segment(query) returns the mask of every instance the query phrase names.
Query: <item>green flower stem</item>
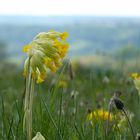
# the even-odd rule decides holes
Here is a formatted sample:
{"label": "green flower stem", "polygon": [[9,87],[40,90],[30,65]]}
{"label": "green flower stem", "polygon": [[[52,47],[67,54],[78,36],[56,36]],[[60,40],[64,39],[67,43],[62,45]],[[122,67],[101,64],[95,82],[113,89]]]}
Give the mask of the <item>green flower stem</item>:
{"label": "green flower stem", "polygon": [[32,110],[33,100],[34,88],[35,84],[33,79],[32,78],[31,74],[30,59],[32,58],[29,58],[28,70],[26,80],[26,89],[25,98],[24,111],[25,115],[24,116],[23,129],[26,129],[27,133],[27,138],[28,140],[32,140]]}
{"label": "green flower stem", "polygon": [[29,120],[30,124],[29,122],[30,126],[30,134],[31,136],[29,137],[32,137],[32,112],[33,100],[34,88],[35,82],[32,78],[31,82],[31,86],[30,99],[29,104],[30,112],[29,116],[30,122]]}

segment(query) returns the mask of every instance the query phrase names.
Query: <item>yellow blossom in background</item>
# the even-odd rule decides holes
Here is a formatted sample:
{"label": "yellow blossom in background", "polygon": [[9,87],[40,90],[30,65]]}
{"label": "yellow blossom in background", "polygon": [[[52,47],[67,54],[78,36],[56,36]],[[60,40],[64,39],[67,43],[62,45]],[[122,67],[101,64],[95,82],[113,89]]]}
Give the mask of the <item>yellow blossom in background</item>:
{"label": "yellow blossom in background", "polygon": [[[87,116],[87,120],[91,121],[96,120],[103,120],[107,121],[108,119],[109,112],[108,111],[100,110],[95,110],[97,111],[90,112]],[[113,119],[113,116],[111,112],[110,114],[110,121],[114,120]]]}
{"label": "yellow blossom in background", "polygon": [[136,73],[132,73],[131,76],[134,80],[135,79],[139,77],[138,73],[134,72]]}
{"label": "yellow blossom in background", "polygon": [[68,85],[66,81],[62,80],[61,79],[58,83],[58,87],[65,88],[67,88]]}
{"label": "yellow blossom in background", "polygon": [[139,96],[140,94],[140,75],[137,73],[132,73],[131,76],[133,79],[134,84],[136,89],[138,90]]}
{"label": "yellow blossom in background", "polygon": [[24,65],[24,75],[26,76],[28,72],[28,66],[30,65],[32,76],[36,81],[38,83],[42,83],[45,79],[47,70],[49,70],[53,73],[55,73],[62,64],[62,61],[68,51],[69,45],[66,41],[67,36],[68,38],[68,33],[66,32],[60,33],[62,32],[53,31],[49,31],[51,32],[44,32],[40,33],[34,38],[32,42],[27,45],[24,46],[23,51],[23,52],[27,53],[27,58]]}
{"label": "yellow blossom in background", "polygon": [[89,112],[91,113],[88,113],[87,118],[88,121],[92,121],[93,117],[93,112]]}

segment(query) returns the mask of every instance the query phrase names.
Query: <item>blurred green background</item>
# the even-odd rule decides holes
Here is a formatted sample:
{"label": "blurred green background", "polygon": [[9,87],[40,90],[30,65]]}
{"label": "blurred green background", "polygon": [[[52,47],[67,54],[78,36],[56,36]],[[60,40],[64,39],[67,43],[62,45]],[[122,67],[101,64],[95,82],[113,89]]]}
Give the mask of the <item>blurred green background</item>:
{"label": "blurred green background", "polygon": [[[23,76],[23,66],[26,56],[22,51],[22,47],[30,42],[34,37],[34,36],[40,32],[46,32],[52,29],[59,31],[66,31],[70,34],[68,40],[70,47],[67,59],[64,63],[71,57],[74,76],[74,79],[70,79],[69,74],[69,68],[66,66],[62,74],[61,73],[64,66],[54,75],[49,75],[46,81],[42,85],[36,86],[36,88],[33,111],[34,116],[33,125],[33,135],[39,130],[48,140],[60,139],[57,132],[51,121],[43,101],[48,104],[48,108],[52,116],[58,125],[63,137],[67,140],[79,140],[83,139],[91,140],[94,133],[96,140],[106,139],[103,130],[90,128],[90,126],[86,124],[86,117],[89,110],[103,109],[108,110],[109,99],[112,97],[115,90],[120,90],[122,94],[121,98],[125,105],[126,109],[133,113],[134,117],[132,122],[135,132],[139,132],[140,127],[139,126],[140,121],[139,100],[138,94],[130,77],[131,72],[140,72],[140,18],[134,17],[109,17],[87,16],[54,16],[50,17],[44,16],[12,16],[4,15],[0,17],[0,97],[0,108],[1,112],[0,117],[1,122],[0,127],[0,135],[3,140],[25,139],[25,136],[22,131],[23,113],[23,107],[25,84],[25,79]],[[118,138],[127,139],[131,140],[130,129],[124,129],[123,132],[114,131],[109,135],[108,140],[118,140]],[[61,118],[59,112],[60,106],[62,106],[64,113]],[[78,112],[75,114],[75,109]],[[53,101],[53,107],[51,106]]]}

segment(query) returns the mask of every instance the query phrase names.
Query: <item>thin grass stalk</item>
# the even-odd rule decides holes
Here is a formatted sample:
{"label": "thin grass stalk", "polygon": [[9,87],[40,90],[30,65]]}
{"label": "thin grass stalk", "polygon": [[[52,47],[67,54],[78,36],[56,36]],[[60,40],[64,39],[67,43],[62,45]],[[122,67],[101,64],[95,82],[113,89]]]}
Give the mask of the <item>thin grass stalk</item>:
{"label": "thin grass stalk", "polygon": [[61,133],[56,123],[55,122],[55,121],[52,116],[48,108],[47,102],[46,104],[45,102],[42,98],[42,101],[48,114],[51,121],[57,131],[59,135],[61,140],[63,140],[62,134]]}
{"label": "thin grass stalk", "polygon": [[2,114],[2,118],[3,124],[2,122],[3,126],[3,138],[6,138],[7,140],[8,134],[5,120],[5,110],[3,97],[1,95],[2,110],[1,108],[2,112],[1,110]]}
{"label": "thin grass stalk", "polygon": [[131,123],[125,110],[123,109],[122,108],[123,113],[124,113],[130,127],[132,133],[133,139],[134,140],[135,140],[135,134]]}
{"label": "thin grass stalk", "polygon": [[72,81],[74,79],[74,75],[72,65],[71,59],[69,59],[69,66],[68,64],[69,70],[69,75]]}
{"label": "thin grass stalk", "polygon": [[9,126],[8,137],[7,135],[8,140],[10,139],[10,135],[12,132],[13,119],[13,116],[10,122],[10,119],[9,122]]}
{"label": "thin grass stalk", "polygon": [[20,125],[20,123],[22,119],[20,113],[20,111],[18,107],[18,102],[16,100],[15,104],[17,111],[19,119],[16,127],[16,135],[15,133],[16,137],[17,139],[18,137],[18,132]]}
{"label": "thin grass stalk", "polygon": [[60,100],[59,111],[59,121],[58,126],[60,132],[61,125],[61,121],[62,111],[62,107],[63,95],[63,88],[62,91],[60,94],[61,98],[60,96]]}
{"label": "thin grass stalk", "polygon": [[80,140],[84,140],[84,138],[82,134],[80,132],[77,127],[77,125],[78,124],[74,123],[74,126],[77,133],[80,138]]}
{"label": "thin grass stalk", "polygon": [[140,102],[140,92],[139,90],[137,96],[138,94],[138,105]]}
{"label": "thin grass stalk", "polygon": [[68,62],[66,62],[63,67],[60,73],[57,81],[53,91],[51,94],[52,94],[51,101],[50,100],[51,104],[50,102],[51,106],[52,107],[49,107],[53,109],[54,105],[54,102],[56,95],[55,93],[58,87],[58,83],[61,77],[62,77],[62,73],[63,74],[65,69],[68,64]]}

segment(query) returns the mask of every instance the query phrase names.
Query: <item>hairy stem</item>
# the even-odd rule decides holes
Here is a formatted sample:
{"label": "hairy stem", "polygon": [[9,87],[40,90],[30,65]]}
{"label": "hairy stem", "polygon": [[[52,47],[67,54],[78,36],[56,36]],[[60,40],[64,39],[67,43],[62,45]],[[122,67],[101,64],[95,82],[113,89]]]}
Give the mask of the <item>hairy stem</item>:
{"label": "hairy stem", "polygon": [[33,101],[34,85],[34,80],[32,78],[30,63],[30,59],[32,58],[29,58],[28,70],[26,78],[26,88],[25,97],[24,112],[25,113],[24,118],[24,123],[23,121],[24,128],[23,126],[24,130],[26,127],[27,134],[27,138],[28,140],[32,140],[32,109]]}

